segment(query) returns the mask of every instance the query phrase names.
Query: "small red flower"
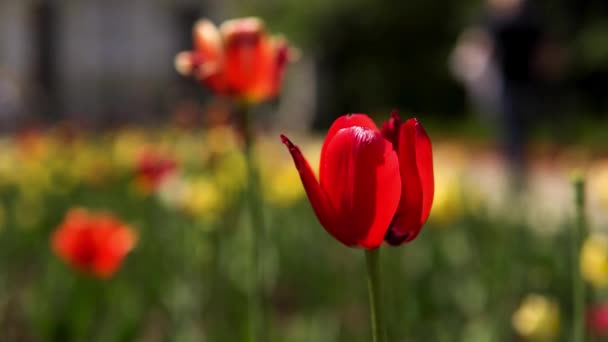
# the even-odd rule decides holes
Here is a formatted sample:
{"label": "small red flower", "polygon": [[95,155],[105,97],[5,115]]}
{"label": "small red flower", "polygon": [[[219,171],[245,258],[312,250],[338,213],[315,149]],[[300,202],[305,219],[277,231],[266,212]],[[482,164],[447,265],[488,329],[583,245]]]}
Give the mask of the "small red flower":
{"label": "small red flower", "polygon": [[338,118],[329,129],[322,148],[318,182],[311,168],[299,149],[285,136],[281,136],[283,143],[288,147],[316,216],[327,231],[338,240],[348,246],[358,246],[369,249],[379,247],[384,239],[390,244],[395,245],[414,239],[429,215],[433,194],[433,172],[430,140],[417,120],[412,118],[403,125],[394,112],[392,117],[383,127],[382,133],[366,114],[346,115]]}
{"label": "small red flower", "polygon": [[263,21],[258,18],[251,17],[231,20],[224,22],[219,29],[209,20],[201,19],[194,26],[193,32],[194,40],[194,50],[183,52],[176,56],[176,69],[183,75],[192,76],[217,94],[237,97],[253,102],[258,102],[274,97],[278,94],[283,75],[286,65],[292,54],[285,39],[281,36],[270,36],[266,34]]}
{"label": "small red flower", "polygon": [[598,336],[608,336],[608,303],[595,306],[590,309],[587,314],[587,324],[590,331],[594,334]]}
{"label": "small red flower", "polygon": [[135,232],[128,226],[116,218],[106,213],[91,213],[83,209],[70,209],[64,220],[53,234],[51,240],[52,249],[64,261],[77,269],[101,278],[107,278],[116,272],[125,256],[130,252],[135,245],[137,240]]}
{"label": "small red flower", "polygon": [[414,118],[409,119],[403,124],[397,112],[393,111],[389,120],[382,125],[382,135],[391,142],[399,160],[402,188],[402,194],[398,209],[386,235],[386,242],[392,245],[398,245],[412,240],[417,236],[430,213],[434,195],[434,182],[432,148],[430,140],[422,125]]}
{"label": "small red flower", "polygon": [[135,171],[137,184],[143,191],[148,192],[156,189],[165,178],[173,173],[177,170],[177,163],[175,160],[153,150],[145,150],[140,156],[137,162]]}

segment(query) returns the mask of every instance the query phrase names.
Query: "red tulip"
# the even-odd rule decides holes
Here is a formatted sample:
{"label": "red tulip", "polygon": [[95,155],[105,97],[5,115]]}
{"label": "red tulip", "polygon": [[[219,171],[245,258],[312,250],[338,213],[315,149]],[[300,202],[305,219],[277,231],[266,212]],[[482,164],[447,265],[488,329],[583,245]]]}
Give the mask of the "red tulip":
{"label": "red tulip", "polygon": [[101,278],[107,278],[116,272],[125,256],[130,252],[135,245],[137,239],[133,230],[113,216],[103,213],[90,213],[83,209],[72,209],[66,215],[65,219],[54,233],[51,239],[52,248],[57,255],[66,262],[77,269]]}
{"label": "red tulip", "polygon": [[608,336],[608,304],[602,304],[594,307],[589,310],[587,314],[587,324],[591,332],[598,336]]}
{"label": "red tulip", "polygon": [[386,235],[386,242],[392,245],[397,245],[411,241],[417,236],[430,213],[434,194],[434,183],[432,149],[430,140],[422,125],[414,118],[409,119],[403,124],[397,112],[393,111],[389,120],[382,125],[382,134],[392,145],[399,158],[402,189],[402,196],[397,211]]}
{"label": "red tulip", "polygon": [[[316,216],[327,231],[338,240],[348,246],[358,246],[369,249],[377,248],[386,237],[389,243],[395,244],[414,237],[411,233],[416,227],[405,230],[404,224],[411,224],[413,212],[410,208],[414,196],[420,200],[416,207],[423,207],[421,192],[418,188],[410,195],[411,189],[404,187],[420,183],[420,177],[409,169],[419,170],[419,166],[411,165],[412,150],[417,151],[423,145],[429,147],[427,158],[430,158],[430,144],[426,134],[411,135],[410,132],[424,132],[416,120],[403,126],[403,149],[395,150],[389,140],[385,139],[373,121],[366,114],[354,114],[339,117],[329,129],[322,148],[318,182],[311,168],[299,149],[285,136],[281,136],[284,144],[288,147]],[[432,166],[425,164],[426,168],[421,172],[431,172],[430,179],[432,184]],[[419,211],[416,223],[420,223],[421,215]],[[400,230],[388,231],[389,227]],[[415,177],[416,181],[404,177]],[[402,233],[408,234],[404,240]]]}
{"label": "red tulip", "polygon": [[201,19],[195,24],[193,32],[194,38],[194,50],[180,53],[176,57],[176,69],[182,74],[194,77],[217,94],[236,97],[253,102],[262,101],[273,97],[278,94],[284,71],[291,54],[286,40],[280,36],[270,36],[266,34],[263,21],[257,18],[252,17],[231,20],[224,22],[219,29],[209,20]]}
{"label": "red tulip", "polygon": [[165,178],[173,173],[177,170],[177,162],[173,159],[151,150],[147,150],[142,153],[137,161],[136,169],[135,172],[137,185],[145,192],[151,191],[157,188]]}

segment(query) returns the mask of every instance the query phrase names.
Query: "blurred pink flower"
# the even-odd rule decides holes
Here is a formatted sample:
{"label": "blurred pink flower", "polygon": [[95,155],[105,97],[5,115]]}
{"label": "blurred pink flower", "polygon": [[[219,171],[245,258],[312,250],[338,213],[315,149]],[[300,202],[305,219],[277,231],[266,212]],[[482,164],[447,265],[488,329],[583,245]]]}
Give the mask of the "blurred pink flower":
{"label": "blurred pink flower", "polygon": [[588,310],[587,315],[587,324],[590,331],[594,334],[600,336],[608,336],[608,303],[605,303],[594,306]]}
{"label": "blurred pink flower", "polygon": [[177,169],[177,162],[175,159],[152,150],[145,150],[139,157],[135,170],[136,178],[136,184],[141,191],[148,193],[156,189],[166,177],[174,173]]}

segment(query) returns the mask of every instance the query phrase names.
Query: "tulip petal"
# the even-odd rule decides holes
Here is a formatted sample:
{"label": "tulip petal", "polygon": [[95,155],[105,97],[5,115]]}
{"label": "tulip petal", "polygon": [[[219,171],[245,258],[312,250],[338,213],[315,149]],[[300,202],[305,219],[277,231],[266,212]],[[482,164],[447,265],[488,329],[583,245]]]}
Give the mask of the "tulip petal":
{"label": "tulip petal", "polygon": [[332,232],[336,231],[335,226],[337,217],[334,210],[331,206],[327,197],[316,178],[314,173],[298,146],[294,145],[286,136],[281,135],[281,140],[287,147],[292,157],[297,170],[298,170],[302,182],[314,212],[322,226],[332,235],[334,235]]}
{"label": "tulip petal", "polygon": [[184,76],[192,76],[200,82],[206,85],[215,92],[220,93],[227,93],[228,91],[226,80],[222,71],[223,67],[223,47],[220,34],[216,26],[210,21],[206,19],[201,19],[196,22],[193,28],[193,51],[187,51],[179,53],[176,57],[174,62],[177,71]]}
{"label": "tulip petal", "polygon": [[422,226],[428,218],[432,204],[434,192],[432,149],[430,140],[421,124],[415,119],[409,119],[400,127],[400,132],[398,152],[403,190],[400,204],[390,229],[387,233],[386,240],[390,245],[396,245],[413,240],[418,234]]}
{"label": "tulip petal", "polygon": [[[320,157],[320,165],[324,165],[325,162],[324,157],[327,147],[333,138],[341,129],[356,126],[367,128],[374,130],[378,130],[377,126],[371,118],[365,114],[348,114],[340,116],[336,119],[329,129],[324,141]],[[319,174],[320,178],[322,178],[322,167],[320,167]]]}
{"label": "tulip petal", "polygon": [[415,136],[416,144],[416,164],[418,168],[418,173],[420,180],[422,191],[423,200],[422,201],[422,211],[420,221],[421,225],[425,223],[430,213],[434,196],[434,175],[432,151],[432,147],[431,142],[426,132],[421,124],[415,119],[409,119],[414,121]]}
{"label": "tulip petal", "polygon": [[130,228],[122,225],[111,218],[103,218],[99,224],[100,226],[96,229],[98,250],[91,266],[96,274],[101,277],[107,277],[113,274],[118,269],[123,258],[131,251],[135,244],[136,240],[136,236]]}
{"label": "tulip petal", "polygon": [[281,36],[277,36],[267,39],[268,48],[268,57],[259,61],[259,78],[253,87],[250,96],[253,101],[260,101],[269,98],[275,97],[278,93],[283,77],[284,72],[290,57],[290,53],[289,46],[286,39]]}
{"label": "tulip petal", "polygon": [[384,123],[381,128],[381,132],[385,139],[391,142],[395,151],[398,151],[399,141],[400,129],[402,125],[402,122],[396,110],[391,110],[391,118]]}
{"label": "tulip petal", "polygon": [[200,19],[195,23],[193,31],[194,43],[194,47],[195,51],[199,52],[206,61],[218,62],[222,57],[222,43],[220,34],[217,28],[210,20],[204,19]]}
{"label": "tulip petal", "polygon": [[191,76],[195,67],[194,62],[194,56],[193,52],[189,51],[185,51],[177,54],[174,60],[174,66],[176,70],[180,75],[185,76]]}
{"label": "tulip petal", "polygon": [[188,76],[193,75],[200,79],[202,79],[218,72],[221,62],[223,52],[221,38],[217,27],[210,21],[206,19],[199,19],[193,27],[193,51],[185,51],[178,54],[175,59],[175,66],[177,71],[184,76]]}
{"label": "tulip petal", "polygon": [[54,232],[51,241],[53,250],[64,259],[69,260],[72,255],[77,254],[78,242],[78,238],[81,233],[81,227],[88,225],[88,217],[85,211],[81,209],[72,209],[67,213],[65,222],[61,226],[61,228]]}
{"label": "tulip petal", "polygon": [[262,79],[268,74],[272,59],[272,51],[269,40],[264,29],[264,23],[258,18],[250,17],[252,18],[237,19],[224,22],[220,28],[221,35],[223,36],[225,49],[225,57],[224,70],[227,82],[234,91],[239,94],[245,94],[246,97],[255,97],[256,90]]}
{"label": "tulip petal", "polygon": [[271,78],[271,90],[273,93],[273,95],[277,93],[280,86],[287,63],[290,61],[292,53],[291,52],[287,41],[284,36],[273,37],[272,43],[273,45],[273,55],[274,57],[272,61],[272,73],[268,73],[272,76]]}
{"label": "tulip petal", "polygon": [[223,46],[220,33],[217,27],[209,20],[202,19],[196,22],[193,31],[194,43],[193,64],[195,67],[195,76],[214,91],[221,93],[228,91],[225,76],[223,72]]}
{"label": "tulip petal", "polygon": [[332,227],[335,231],[329,232],[339,240],[349,246],[357,245],[369,249],[378,247],[382,242],[397,208],[401,194],[401,184],[398,159],[389,142],[384,139],[378,130],[357,126],[340,129],[326,144],[320,171],[320,184],[330,203],[337,213],[339,225]]}

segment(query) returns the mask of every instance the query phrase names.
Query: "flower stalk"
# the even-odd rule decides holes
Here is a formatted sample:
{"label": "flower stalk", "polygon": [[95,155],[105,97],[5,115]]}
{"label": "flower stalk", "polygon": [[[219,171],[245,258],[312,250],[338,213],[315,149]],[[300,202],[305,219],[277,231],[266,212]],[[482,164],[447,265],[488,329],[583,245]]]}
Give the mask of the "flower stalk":
{"label": "flower stalk", "polygon": [[575,226],[572,232],[572,253],[573,301],[573,330],[572,342],[585,342],[585,307],[586,289],[581,275],[579,257],[582,242],[586,236],[585,199],[585,180],[583,176],[578,175],[573,178],[573,186],[575,194],[576,221]]}
{"label": "flower stalk", "polygon": [[244,102],[239,105],[239,114],[242,125],[242,131],[244,142],[244,152],[246,164],[247,178],[247,204],[251,228],[250,264],[249,265],[250,272],[249,287],[247,295],[248,309],[248,342],[258,342],[261,337],[260,327],[263,320],[263,312],[262,303],[260,299],[262,293],[260,289],[260,267],[259,263],[260,255],[260,242],[262,241],[264,233],[263,201],[260,190],[260,182],[259,173],[255,161],[253,148],[254,144],[254,130],[250,115],[250,103]]}
{"label": "flower stalk", "polygon": [[365,250],[367,270],[367,275],[370,309],[370,314],[372,329],[373,342],[386,342],[386,332],[383,311],[381,274],[380,267],[380,251],[379,248]]}

